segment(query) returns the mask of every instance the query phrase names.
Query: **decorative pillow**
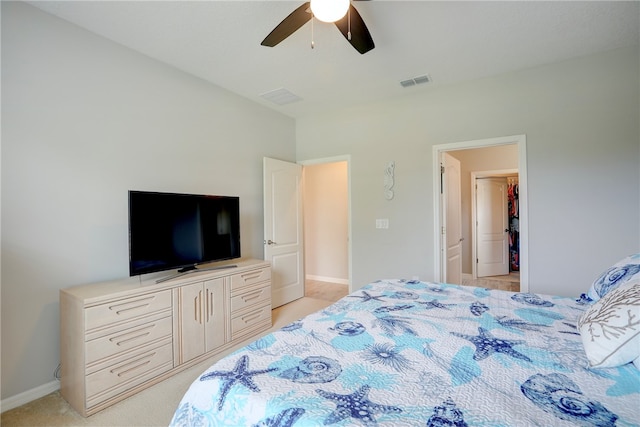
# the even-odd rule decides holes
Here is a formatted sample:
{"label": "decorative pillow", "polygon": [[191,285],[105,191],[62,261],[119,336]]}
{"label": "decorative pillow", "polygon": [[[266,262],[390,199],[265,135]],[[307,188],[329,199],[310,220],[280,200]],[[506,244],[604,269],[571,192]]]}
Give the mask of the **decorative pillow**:
{"label": "decorative pillow", "polygon": [[578,322],[578,329],[580,333],[585,351],[591,367],[605,368],[619,366],[634,361],[640,357],[640,279],[620,285],[587,309],[581,316]]}
{"label": "decorative pillow", "polygon": [[640,277],[640,252],[625,258],[614,265],[601,274],[592,284],[586,296],[589,299],[594,302],[605,296],[609,292],[624,283]]}

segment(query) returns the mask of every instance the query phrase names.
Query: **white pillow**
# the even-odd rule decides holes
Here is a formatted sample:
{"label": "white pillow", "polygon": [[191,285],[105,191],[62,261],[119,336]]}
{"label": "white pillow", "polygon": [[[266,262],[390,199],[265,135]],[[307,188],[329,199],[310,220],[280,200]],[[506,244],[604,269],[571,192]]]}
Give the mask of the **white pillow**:
{"label": "white pillow", "polygon": [[609,292],[623,283],[634,280],[636,278],[640,278],[640,253],[636,253],[621,260],[605,271],[593,282],[586,296],[594,302],[605,296]]}
{"label": "white pillow", "polygon": [[578,329],[580,333],[585,351],[591,367],[605,368],[619,366],[634,361],[640,357],[640,278],[620,285],[587,309],[581,316],[578,322]]}

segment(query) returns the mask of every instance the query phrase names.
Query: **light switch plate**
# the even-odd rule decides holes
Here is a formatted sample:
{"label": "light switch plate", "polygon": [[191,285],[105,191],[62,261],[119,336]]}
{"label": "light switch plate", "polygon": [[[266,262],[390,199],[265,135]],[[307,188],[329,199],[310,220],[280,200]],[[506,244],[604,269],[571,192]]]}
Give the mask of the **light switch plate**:
{"label": "light switch plate", "polygon": [[376,228],[379,229],[388,229],[389,227],[389,220],[387,219],[376,219]]}

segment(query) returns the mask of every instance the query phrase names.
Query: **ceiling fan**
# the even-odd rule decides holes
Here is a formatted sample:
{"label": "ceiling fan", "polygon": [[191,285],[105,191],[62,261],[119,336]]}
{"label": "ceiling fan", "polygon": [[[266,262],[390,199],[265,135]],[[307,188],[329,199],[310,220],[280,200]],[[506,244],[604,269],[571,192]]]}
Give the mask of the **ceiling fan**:
{"label": "ceiling fan", "polygon": [[[336,26],[347,40],[359,53],[364,54],[375,47],[372,37],[363,20],[359,13],[349,1],[348,10],[344,16],[334,22]],[[288,37],[313,18],[312,6],[310,0],[296,9],[277,25],[261,43],[262,46],[274,47]]]}

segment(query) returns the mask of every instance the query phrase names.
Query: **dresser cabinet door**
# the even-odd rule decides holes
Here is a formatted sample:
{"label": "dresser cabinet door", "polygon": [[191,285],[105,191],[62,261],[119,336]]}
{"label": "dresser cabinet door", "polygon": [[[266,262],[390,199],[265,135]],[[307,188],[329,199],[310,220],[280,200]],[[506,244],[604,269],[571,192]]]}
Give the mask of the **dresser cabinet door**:
{"label": "dresser cabinet door", "polygon": [[204,303],[205,319],[205,340],[206,352],[214,350],[223,345],[228,341],[225,310],[226,302],[224,277],[204,282],[204,291],[205,299]]}
{"label": "dresser cabinet door", "polygon": [[202,283],[197,283],[180,287],[178,291],[179,299],[178,304],[179,318],[180,364],[188,361],[204,353],[205,349],[204,335],[205,325],[205,321],[202,302],[204,298],[204,291]]}
{"label": "dresser cabinet door", "polygon": [[180,334],[179,338],[180,358],[180,363],[186,362],[207,352],[214,350],[229,341],[229,335],[227,325],[226,305],[225,278],[218,278],[180,287],[178,292],[179,296],[179,326]]}

